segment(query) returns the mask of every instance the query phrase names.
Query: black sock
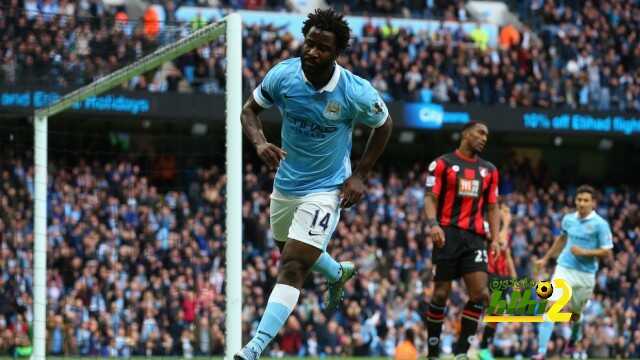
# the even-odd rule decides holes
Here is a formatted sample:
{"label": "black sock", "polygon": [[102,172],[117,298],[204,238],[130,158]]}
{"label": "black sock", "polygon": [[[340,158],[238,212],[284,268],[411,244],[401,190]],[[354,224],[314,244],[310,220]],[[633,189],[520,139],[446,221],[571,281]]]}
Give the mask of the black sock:
{"label": "black sock", "polygon": [[426,312],[425,319],[428,335],[428,358],[435,358],[439,356],[440,352],[440,337],[446,309],[444,305],[434,304],[436,303],[430,303]]}
{"label": "black sock", "polygon": [[489,344],[491,344],[496,331],[495,323],[488,323],[485,327],[484,329],[482,341],[480,347],[481,349],[485,349],[489,347]]}
{"label": "black sock", "polygon": [[454,348],[454,354],[466,354],[470,346],[470,343],[475,335],[477,330],[479,320],[482,314],[483,306],[481,303],[468,302],[463,310],[461,322],[461,329],[460,336]]}

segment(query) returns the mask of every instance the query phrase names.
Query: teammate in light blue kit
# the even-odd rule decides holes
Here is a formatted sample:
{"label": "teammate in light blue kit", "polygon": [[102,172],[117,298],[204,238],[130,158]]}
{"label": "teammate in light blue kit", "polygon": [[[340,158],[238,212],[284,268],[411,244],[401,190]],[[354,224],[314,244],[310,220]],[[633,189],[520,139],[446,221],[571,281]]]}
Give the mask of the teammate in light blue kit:
{"label": "teammate in light blue kit", "polygon": [[[581,333],[580,315],[584,307],[592,295],[595,285],[595,278],[598,267],[598,259],[611,256],[613,245],[611,231],[608,222],[595,212],[595,191],[591,186],[583,185],[577,189],[575,202],[578,211],[565,215],[562,220],[562,234],[557,238],[548,252],[544,257],[536,261],[535,266],[543,267],[551,257],[559,255],[553,279],[560,278],[566,280],[572,289],[572,297],[569,303],[569,310],[573,313],[571,319],[573,323],[570,341],[564,350],[564,354],[573,355],[575,343],[579,340]],[[553,322],[545,322],[540,324],[538,333],[539,345],[538,353],[532,359],[544,359],[553,329]]]}
{"label": "teammate in light blue kit", "polygon": [[[279,274],[254,337],[235,355],[233,359],[256,360],[287,320],[298,300],[303,283],[310,270],[320,271],[329,281],[328,309],[333,310],[341,303],[344,285],[356,272],[352,262],[336,262],[325,250],[339,220],[340,208],[347,208],[360,201],[366,190],[365,184],[368,174],[383,151],[390,136],[392,125],[386,106],[370,83],[354,75],[336,63],[337,56],[347,48],[350,30],[342,15],[330,10],[317,10],[308,16],[302,30],[305,37],[301,58],[293,58],[281,62],[270,70],[245,105],[242,112],[243,131],[255,146],[259,157],[273,169],[278,168],[271,197],[270,220],[274,236],[282,252]],[[282,149],[266,141],[258,115],[263,109],[276,105],[283,117],[282,132]],[[350,159],[353,127],[359,122],[373,129],[362,158],[352,174]]]}

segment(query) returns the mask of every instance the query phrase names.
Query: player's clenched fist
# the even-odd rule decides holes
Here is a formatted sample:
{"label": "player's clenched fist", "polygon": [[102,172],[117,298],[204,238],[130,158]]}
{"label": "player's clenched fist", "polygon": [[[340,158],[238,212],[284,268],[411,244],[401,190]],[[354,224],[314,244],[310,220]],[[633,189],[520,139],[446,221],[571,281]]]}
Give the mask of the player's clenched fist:
{"label": "player's clenched fist", "polygon": [[266,142],[256,146],[256,150],[258,155],[271,169],[275,169],[278,167],[280,160],[284,159],[287,153],[282,149],[278,147],[271,143]]}
{"label": "player's clenched fist", "polygon": [[445,243],[445,235],[442,229],[439,225],[435,225],[431,227],[431,235],[434,245],[435,246],[439,248],[443,247]]}
{"label": "player's clenched fist", "polygon": [[366,191],[366,187],[362,178],[356,175],[351,175],[344,183],[341,195],[342,198],[341,203],[341,208],[348,208],[357,203],[362,199]]}

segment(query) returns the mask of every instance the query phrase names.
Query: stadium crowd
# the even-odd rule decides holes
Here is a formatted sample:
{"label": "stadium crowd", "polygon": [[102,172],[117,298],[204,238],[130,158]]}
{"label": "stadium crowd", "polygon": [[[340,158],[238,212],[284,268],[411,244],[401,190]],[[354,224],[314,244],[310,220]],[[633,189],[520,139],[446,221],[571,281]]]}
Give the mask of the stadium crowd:
{"label": "stadium crowd", "polygon": [[164,5],[169,1],[173,1],[177,7],[182,6],[196,6],[217,7],[221,7],[233,9],[261,10],[280,11],[293,10],[289,2],[285,0],[153,0],[150,2]]}
{"label": "stadium crowd", "polygon": [[[155,172],[125,159],[104,162],[82,160],[51,163],[48,199],[48,350],[50,354],[124,357],[136,355],[221,355],[224,350],[224,173],[216,166],[179,168],[174,180],[159,187]],[[294,314],[269,351],[271,355],[367,355],[392,356],[409,328],[415,333],[414,344],[422,355],[426,353],[425,333],[421,315],[421,302],[431,297],[432,281],[431,244],[423,213],[425,164],[417,164],[411,168],[373,173],[365,200],[352,209],[345,210],[329,249],[337,259],[354,259],[359,267],[359,276],[348,284],[344,307],[333,315],[323,312],[323,280],[317,274],[309,280]],[[639,193],[623,188],[606,187],[597,210],[610,221],[614,233],[615,257],[603,262],[597,277],[596,294],[585,311],[585,335],[580,348],[593,357],[640,357],[640,284],[634,280],[640,277],[640,244]],[[0,158],[0,304],[0,355],[29,345],[33,281],[32,266],[33,231],[32,226],[33,168],[27,154],[13,155]],[[531,259],[545,252],[559,233],[560,217],[572,208],[574,188],[550,182],[542,167],[532,167],[528,162],[514,160],[502,165],[501,199],[512,209],[511,247],[519,277],[531,275]],[[273,175],[263,167],[247,164],[244,170],[243,327],[245,340],[254,330],[275,278],[279,255],[269,230],[268,207]],[[493,345],[498,356],[532,355],[536,348],[536,334],[531,324],[501,324]],[[443,331],[443,350],[449,353],[459,327],[458,316],[466,299],[463,291],[455,285]],[[560,351],[571,330],[557,325],[550,354]]]}
{"label": "stadium crowd", "polygon": [[[350,49],[338,60],[342,65],[370,80],[386,99],[450,103],[508,104],[513,107],[530,107],[601,110],[640,111],[640,48],[639,43],[640,6],[634,1],[590,1],[532,1],[524,2],[533,26],[520,29],[508,25],[500,30],[498,47],[488,47],[486,33],[479,29],[469,34],[442,28],[432,33],[418,32],[388,24],[376,27],[367,22],[362,30],[363,36],[354,38]],[[165,27],[149,26],[151,23],[128,18],[123,8],[104,7],[101,0],[72,1],[66,0],[11,0],[9,5],[0,7],[0,54],[2,63],[0,77],[5,84],[38,84],[57,87],[78,87],[139,58],[157,47],[205,24],[198,17],[186,25],[175,21],[175,11],[182,2],[163,1],[168,21]],[[125,87],[133,90],[223,93],[224,89],[224,49],[219,42],[164,65],[159,71],[132,79]],[[252,89],[273,65],[282,59],[298,55],[300,40],[285,30],[268,25],[246,27],[244,37],[244,91]],[[438,19],[464,20],[462,1],[443,9],[434,2]],[[348,8],[369,7],[388,2],[353,1],[336,1]],[[417,2],[427,7],[431,2]]]}
{"label": "stadium crowd", "polygon": [[348,15],[369,15],[423,18],[442,19],[446,21],[465,21],[469,20],[465,7],[465,0],[452,1],[438,0],[428,0],[424,1],[416,0],[391,0],[387,1],[381,0],[328,0],[327,4]]}

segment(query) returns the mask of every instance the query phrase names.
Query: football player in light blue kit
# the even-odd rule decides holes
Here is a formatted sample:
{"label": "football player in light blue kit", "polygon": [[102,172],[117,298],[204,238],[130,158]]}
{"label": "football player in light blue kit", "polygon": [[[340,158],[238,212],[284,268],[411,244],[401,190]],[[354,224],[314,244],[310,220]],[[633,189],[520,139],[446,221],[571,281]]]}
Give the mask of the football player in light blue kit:
{"label": "football player in light blue kit", "polygon": [[[326,252],[327,244],[338,223],[341,208],[347,208],[360,201],[366,190],[365,184],[368,174],[383,151],[391,134],[392,122],[385,104],[369,82],[356,76],[336,63],[337,56],[347,48],[350,30],[342,15],[330,10],[317,10],[308,16],[301,31],[305,37],[302,49],[302,57],[282,61],[270,70],[244,106],[241,117],[244,132],[254,145],[260,158],[272,168],[278,168],[271,197],[270,220],[274,236],[282,252],[278,277],[254,337],[233,358],[251,360],[258,358],[286,321],[297,303],[304,280],[311,270],[320,271],[329,281],[328,308],[335,309],[342,300],[344,283],[356,273],[352,262],[337,262]],[[258,114],[273,105],[277,106],[283,118],[281,137],[282,149],[268,142],[264,136]],[[359,122],[373,129],[363,155],[352,175],[350,157],[353,127]]]}
{"label": "football player in light blue kit", "polygon": [[[552,279],[560,278],[566,280],[572,289],[572,296],[569,303],[569,309],[572,313],[572,329],[570,341],[564,352],[569,355],[573,355],[575,343],[579,340],[581,333],[581,327],[580,316],[584,307],[593,294],[596,273],[598,269],[598,260],[611,256],[613,245],[611,231],[608,222],[595,212],[595,189],[585,184],[577,188],[575,200],[577,211],[564,216],[561,223],[562,233],[554,242],[546,255],[534,263],[541,268],[545,266],[549,259],[560,254],[557,260],[557,265]],[[538,339],[539,346],[538,353],[531,359],[544,359],[553,329],[552,321],[539,324]]]}

